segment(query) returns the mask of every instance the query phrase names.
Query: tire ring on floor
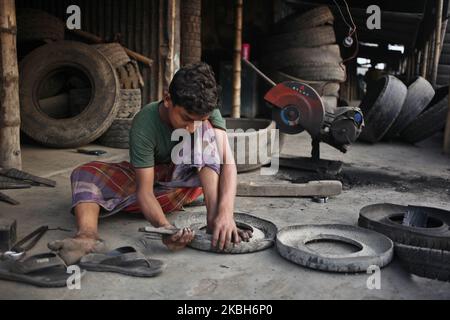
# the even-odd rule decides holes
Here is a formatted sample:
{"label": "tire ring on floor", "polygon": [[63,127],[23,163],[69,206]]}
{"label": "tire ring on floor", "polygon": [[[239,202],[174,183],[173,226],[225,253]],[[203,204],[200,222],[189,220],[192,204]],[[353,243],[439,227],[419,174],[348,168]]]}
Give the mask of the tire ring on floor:
{"label": "tire ring on floor", "polygon": [[[21,116],[22,120],[21,127],[24,132],[38,142],[51,147],[66,148],[79,147],[94,141],[107,131],[116,117],[120,100],[120,85],[114,69],[110,62],[101,54],[91,46],[78,42],[64,41],[46,45],[35,50],[20,63],[20,86]],[[65,68],[73,68],[87,77],[92,84],[92,97],[89,104],[80,115],[66,119],[55,119],[51,118],[41,111],[36,97],[39,86],[49,75]]]}
{"label": "tire ring on floor", "polygon": [[440,131],[445,128],[448,111],[448,97],[449,87],[447,86],[438,89],[433,100],[421,115],[414,120],[406,129],[402,131],[400,135],[402,139],[410,143],[417,143],[431,137]]}
{"label": "tire ring on floor", "polygon": [[407,88],[400,80],[393,76],[385,76],[379,80],[371,87],[361,103],[361,109],[364,115],[366,126],[361,135],[360,140],[372,143],[376,143],[382,139],[394,123],[400,113],[407,96]]}
{"label": "tire ring on floor", "polygon": [[450,281],[450,251],[446,251],[412,246],[396,243],[395,246],[395,251],[396,255],[401,262],[401,263],[408,272],[421,277],[443,281]]}
{"label": "tire ring on floor", "polygon": [[211,248],[211,236],[206,234],[204,230],[206,226],[206,219],[207,217],[205,213],[194,213],[187,215],[179,215],[174,222],[177,227],[191,227],[200,237],[195,239],[189,246],[194,249],[215,253],[232,254],[244,254],[256,252],[268,249],[274,245],[277,229],[274,224],[266,220],[258,218],[248,214],[240,213],[236,213],[234,217],[237,224],[242,224],[251,226],[255,231],[254,236],[250,242],[243,242],[240,244],[229,248],[222,252]]}
{"label": "tire ring on floor", "polygon": [[[404,206],[385,203],[387,204],[376,204],[365,207],[360,211],[359,226],[382,233],[397,243],[433,249],[450,250],[450,232],[449,228],[450,222],[450,212],[442,209],[414,206]],[[403,217],[408,211],[419,210],[427,214],[429,218],[430,228],[418,228],[402,225]]]}
{"label": "tire ring on floor", "polygon": [[[346,273],[366,272],[372,266],[377,266],[381,268],[387,265],[393,260],[394,250],[393,242],[388,238],[379,233],[348,225],[303,225],[301,226],[293,226],[282,229],[277,236],[277,249],[281,256],[290,261],[305,267],[324,271]],[[329,240],[343,242],[359,247],[361,251],[355,253],[342,255],[331,255],[321,254],[308,248],[307,244],[313,241]]]}
{"label": "tire ring on floor", "polygon": [[435,95],[435,91],[432,86],[427,80],[422,77],[417,77],[408,88],[407,97],[403,106],[400,114],[397,118],[395,122],[386,134],[385,137],[388,138],[393,138],[401,132],[419,116],[422,112],[431,102]]}

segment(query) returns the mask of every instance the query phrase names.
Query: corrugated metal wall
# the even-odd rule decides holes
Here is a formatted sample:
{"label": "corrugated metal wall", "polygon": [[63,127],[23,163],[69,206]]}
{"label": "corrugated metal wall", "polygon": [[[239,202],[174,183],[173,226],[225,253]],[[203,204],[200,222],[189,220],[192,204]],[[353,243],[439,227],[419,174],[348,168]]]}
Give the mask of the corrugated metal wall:
{"label": "corrugated metal wall", "polygon": [[17,8],[32,8],[44,10],[60,18],[65,20],[68,16],[66,12],[67,7],[71,5],[77,5],[81,8],[82,18],[82,29],[97,35],[107,40],[113,40],[115,36],[120,34],[121,43],[130,49],[149,57],[154,60],[154,66],[151,68],[140,65],[145,82],[145,87],[143,91],[143,95],[144,103],[149,102],[156,97],[156,86],[158,59],[158,23],[159,17],[158,0],[17,0],[16,3]]}

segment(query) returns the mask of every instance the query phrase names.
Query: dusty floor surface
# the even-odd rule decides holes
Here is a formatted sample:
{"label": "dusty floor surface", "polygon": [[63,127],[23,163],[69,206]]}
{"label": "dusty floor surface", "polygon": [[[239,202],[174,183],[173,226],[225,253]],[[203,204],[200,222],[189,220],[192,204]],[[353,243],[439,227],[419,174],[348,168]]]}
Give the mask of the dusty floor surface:
{"label": "dusty floor surface", "polygon": [[[7,299],[281,299],[450,299],[450,284],[409,275],[396,260],[381,272],[381,290],[369,290],[367,286],[368,274],[348,275],[319,272],[303,268],[282,259],[274,249],[255,254],[236,256],[219,255],[200,252],[190,249],[174,254],[168,252],[162,244],[156,241],[143,241],[137,229],[147,224],[140,215],[120,214],[101,222],[100,232],[111,248],[127,245],[134,245],[152,257],[164,259],[168,266],[164,273],[157,278],[143,279],[105,273],[88,273],[83,280],[81,290],[55,289],[39,289],[26,285],[0,281],[0,298]],[[322,146],[323,158],[344,160],[346,164],[343,172],[339,177],[344,183],[344,194],[329,200],[328,204],[317,204],[306,198],[289,199],[237,198],[237,209],[273,221],[279,228],[296,224],[357,224],[359,210],[366,205],[383,202],[402,204],[428,205],[450,210],[450,157],[441,154],[440,137],[436,137],[418,146],[411,146],[399,143],[382,143],[375,146],[356,144],[346,156],[327,146]],[[71,198],[69,178],[71,169],[92,160],[119,162],[128,158],[127,151],[99,147],[109,151],[108,155],[99,158],[77,154],[70,150],[50,150],[27,146],[24,151],[24,170],[56,180],[58,184],[57,189],[35,188],[29,190],[4,192],[20,201],[22,205],[14,207],[0,202],[0,215],[17,219],[19,238],[42,225],[75,229],[74,219],[69,213]],[[310,148],[310,139],[305,135],[288,137],[282,153],[292,155],[308,155]],[[292,170],[281,170],[276,178],[281,181],[301,182],[319,177]],[[52,232],[45,236],[33,253],[46,252],[46,242],[67,237],[72,233]],[[274,177],[261,177],[258,172],[240,175],[240,181],[274,181]],[[204,210],[200,207],[188,209],[180,214]]]}

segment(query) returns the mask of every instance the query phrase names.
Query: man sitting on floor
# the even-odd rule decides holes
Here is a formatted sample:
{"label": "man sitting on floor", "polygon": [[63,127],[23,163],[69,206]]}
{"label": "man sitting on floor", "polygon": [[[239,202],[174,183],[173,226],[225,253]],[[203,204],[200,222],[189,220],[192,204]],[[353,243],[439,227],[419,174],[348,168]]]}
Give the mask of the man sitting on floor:
{"label": "man sitting on floor", "polygon": [[[73,212],[77,220],[78,232],[75,238],[58,241],[49,244],[50,249],[58,252],[68,265],[76,263],[85,255],[99,250],[98,219],[122,212],[142,212],[144,216],[153,226],[161,228],[173,228],[164,214],[182,209],[184,205],[190,204],[203,194],[206,202],[208,231],[213,235],[213,245],[221,250],[233,243],[238,243],[242,240],[248,241],[251,235],[237,228],[234,219],[234,207],[237,184],[237,170],[226,133],[226,124],[219,111],[219,91],[211,68],[203,63],[183,67],[175,76],[162,102],[150,103],[135,117],[130,135],[130,163],[111,164],[98,162],[89,163],[76,169],[71,176],[73,197]],[[181,163],[180,159],[186,159],[185,148],[177,152],[180,141],[172,141],[172,135],[176,129],[184,129],[190,137],[193,133],[194,141],[191,145],[197,145],[200,140],[201,151],[192,147],[193,163]],[[181,250],[194,239],[194,233],[189,229],[183,229],[174,236],[162,238],[164,242],[170,250]]]}

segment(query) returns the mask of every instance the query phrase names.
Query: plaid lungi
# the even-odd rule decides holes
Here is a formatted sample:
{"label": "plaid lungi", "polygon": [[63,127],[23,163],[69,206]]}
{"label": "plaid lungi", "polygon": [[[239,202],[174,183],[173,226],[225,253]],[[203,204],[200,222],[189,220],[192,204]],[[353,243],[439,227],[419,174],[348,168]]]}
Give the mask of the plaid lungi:
{"label": "plaid lungi", "polygon": [[[71,176],[72,194],[72,213],[76,206],[82,203],[97,203],[101,208],[101,214],[102,218],[121,212],[142,212],[137,202],[135,170],[129,162],[115,163],[92,162],[75,169]],[[202,146],[209,145],[209,152],[200,154],[196,151],[192,152],[192,156],[198,159],[191,164],[166,164],[154,166],[155,176],[154,195],[160,204],[164,213],[168,213],[180,210],[183,206],[191,203],[203,194],[198,173],[201,168],[208,167],[220,175],[220,164],[217,158],[218,154],[214,136],[209,133],[208,140],[204,140],[202,135]],[[202,127],[203,132],[213,128],[207,120]],[[180,152],[180,158],[184,153]]]}

